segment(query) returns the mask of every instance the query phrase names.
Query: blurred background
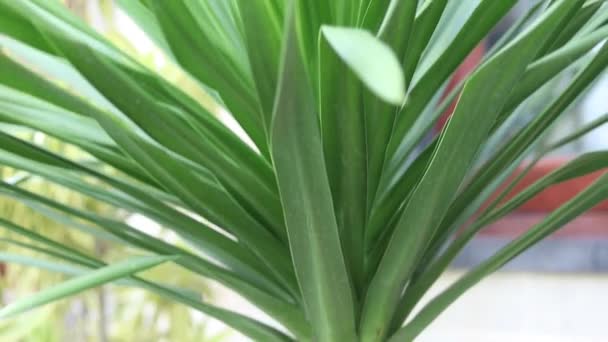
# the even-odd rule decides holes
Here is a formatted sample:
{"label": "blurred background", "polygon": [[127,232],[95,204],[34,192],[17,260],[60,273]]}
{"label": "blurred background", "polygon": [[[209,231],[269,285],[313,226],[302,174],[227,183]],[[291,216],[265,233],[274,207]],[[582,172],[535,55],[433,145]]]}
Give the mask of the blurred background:
{"label": "blurred background", "polygon": [[[553,237],[541,243],[477,286],[459,300],[420,337],[421,341],[608,341],[608,331],[604,311],[608,304],[608,204],[603,204],[573,222]],[[43,308],[14,321],[0,323],[0,341],[242,341],[242,337],[215,321],[180,305],[165,301],[142,290],[109,286]],[[72,11],[121,48],[174,82],[208,107],[231,127],[238,129],[199,87],[179,71],[118,7],[114,0],[62,0]],[[467,247],[431,295],[448,285],[466,269],[478,263],[592,182],[596,174],[561,184],[539,195],[516,212],[488,228]],[[0,290],[4,300],[25,295],[60,281],[74,270],[58,269],[52,262],[32,268],[32,260],[16,257],[13,251],[19,244],[5,243],[17,238],[3,231],[0,235],[0,254],[6,263],[0,264]],[[61,219],[38,215],[30,207],[0,196],[1,216],[84,250],[95,250],[99,257],[120,258],[121,248],[107,248],[109,243],[72,230],[63,229]],[[551,144],[557,137],[570,133],[608,111],[608,78],[605,74],[554,126],[538,149]],[[0,167],[0,177],[27,182],[27,186],[76,206],[120,217],[133,226],[169,240],[175,238],[161,227],[142,216],[113,212],[96,202],[34,178],[25,178],[9,169]],[[608,124],[581,139],[556,151],[536,165],[521,183],[526,185],[550,172],[581,152],[608,148]],[[172,284],[201,290],[211,300],[241,312],[256,312],[254,308],[238,297],[221,289],[213,283],[172,271],[170,279],[163,278]],[[535,2],[524,0],[467,59],[447,86],[446,93],[478,65],[484,55],[501,36]],[[566,86],[576,71],[576,65],[550,82],[518,111],[505,135],[525,125],[558,91]],[[64,153],[78,153],[39,133],[22,132],[33,141]],[[0,42],[19,52],[19,45],[0,35]],[[438,131],[450,113],[449,109],[437,126]],[[163,277],[163,267],[154,270]]]}

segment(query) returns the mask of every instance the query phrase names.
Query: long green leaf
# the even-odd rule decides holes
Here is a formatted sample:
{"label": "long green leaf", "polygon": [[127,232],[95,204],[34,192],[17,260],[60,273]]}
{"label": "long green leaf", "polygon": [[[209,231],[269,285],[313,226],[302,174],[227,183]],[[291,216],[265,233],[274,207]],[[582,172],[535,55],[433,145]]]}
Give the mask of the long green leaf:
{"label": "long green leaf", "polygon": [[369,0],[365,1],[361,1],[361,4],[365,4],[367,1],[367,6],[361,6],[360,12],[360,16],[361,26],[366,29],[376,32],[380,27],[384,19],[388,9],[391,4],[396,1],[388,0]]}
{"label": "long green leaf", "polygon": [[[322,30],[322,39],[320,43],[319,76],[320,83],[319,92],[320,105],[319,110],[324,155],[337,223],[345,260],[356,291],[360,291],[363,286],[364,245],[363,240],[366,206],[366,169],[365,122],[360,101],[361,94],[364,90],[362,84],[349,66],[340,59],[340,55],[336,52],[324,37],[332,30],[325,26]],[[341,97],[342,101],[337,103],[336,99]]]}
{"label": "long green leaf", "polygon": [[[268,149],[263,124],[260,113],[261,109],[255,95],[253,82],[247,65],[242,65],[229,53],[240,50],[234,48],[230,51],[222,48],[204,28],[197,20],[197,13],[189,11],[188,2],[154,0],[148,2],[151,10],[157,19],[174,55],[181,66],[205,85],[216,89],[232,114],[263,154],[267,156]],[[218,50],[223,53],[220,58],[215,54]]]}
{"label": "long green leaf", "polygon": [[93,271],[85,275],[74,278],[53,287],[43,290],[32,296],[14,302],[0,309],[0,318],[10,317],[30,310],[49,303],[55,301],[59,300],[74,294],[103,284],[156,266],[162,263],[175,260],[176,256],[149,256],[131,259]]}
{"label": "long green leaf", "polygon": [[608,38],[608,25],[590,33],[584,37],[569,42],[559,49],[554,51],[531,64],[528,69],[518,88],[509,96],[509,101],[505,107],[501,116],[501,121],[514,109],[544,84],[575,61],[588,52],[599,43]]}
{"label": "long green leaf", "polygon": [[[386,147],[391,135],[393,126],[398,109],[394,106],[386,103],[373,96],[364,93],[363,104],[365,114],[367,161],[367,208],[368,212],[372,209],[377,193],[378,184],[383,171]],[[417,6],[417,1],[392,1],[386,12],[384,21],[378,33],[378,38],[384,42],[394,50],[399,62],[404,65],[408,64],[406,55],[411,50],[410,42],[417,38],[412,34],[415,24],[414,20]],[[410,78],[400,70],[399,75],[403,74],[404,82],[411,82]],[[379,1],[371,1],[369,6],[377,5]]]}
{"label": "long green leaf", "polygon": [[318,125],[316,109],[313,104],[314,96],[311,89],[296,31],[295,2],[291,3],[285,31],[286,38],[283,43],[282,63],[271,131],[271,150],[277,176],[291,250],[307,314],[311,321],[315,341],[355,341],[355,319],[351,285],[347,273],[344,259],[342,254],[323,154],[320,130]]}
{"label": "long green leaf", "polygon": [[389,341],[408,341],[412,340],[443,311],[446,307],[457,299],[462,293],[476,284],[483,278],[492,273],[542,239],[560,228],[587,210],[593,207],[602,201],[608,199],[608,174],[605,174],[584,191],[549,215],[540,223],[534,226],[527,232],[503,248],[493,256],[468,273],[451,286],[436,297],[417,314],[415,318],[397,332]]}
{"label": "long green leaf", "polygon": [[[208,263],[189,257],[187,253],[174,249],[168,248],[169,252],[180,253],[181,259],[177,262],[182,264],[190,270],[198,272],[202,275],[216,280],[232,289],[274,317],[297,335],[304,338],[309,334],[308,328],[302,314],[298,312],[296,307],[270,296],[251,285]],[[63,245],[8,221],[0,219],[0,225],[11,231],[52,248],[53,250],[34,247],[36,251],[41,251],[49,255],[90,268],[97,268],[105,266],[104,263],[71,248]],[[131,283],[144,288],[149,287],[141,278],[133,277]],[[193,263],[199,267],[187,266]],[[74,272],[78,274],[83,272]]]}
{"label": "long green leaf", "polygon": [[394,319],[394,326],[398,328],[420,299],[466,245],[481,229],[503,217],[523,204],[545,189],[553,185],[591,173],[608,167],[608,152],[593,152],[584,155],[572,161],[536,182],[530,186],[496,210],[490,211],[464,230],[436,260],[426,265],[419,278],[414,281],[406,290],[401,300],[399,311]]}
{"label": "long green leaf", "polygon": [[[392,48],[398,58],[400,63],[404,63],[404,58],[409,47],[410,41],[412,38],[412,34],[416,12],[418,5],[417,1],[393,1],[387,11],[382,25],[378,33],[378,37]],[[408,83],[411,80],[407,79]]]}
{"label": "long green leaf", "polygon": [[[163,296],[192,307],[221,321],[248,336],[255,339],[267,341],[289,341],[286,336],[272,328],[242,315],[204,303],[194,298],[191,294],[166,287],[136,277],[132,283]],[[57,300],[62,298],[49,298],[61,290],[72,290],[79,291],[87,289],[74,289],[75,285],[70,283],[83,278],[92,276],[97,272],[107,270],[111,267],[119,266],[120,264],[108,266],[86,273],[81,269],[70,267],[62,264],[58,264],[12,254],[0,253],[0,260],[28,265],[56,272],[78,275],[78,277],[42,292],[30,298],[26,298],[21,302],[13,303],[22,307],[13,308],[11,304],[0,311],[0,315],[3,315],[3,310],[29,310],[28,305],[32,305],[33,300],[42,301]],[[156,259],[164,259],[160,262],[172,260],[170,258],[160,256],[158,257],[147,257],[127,261],[126,267],[133,265],[133,261],[141,263],[150,262]],[[14,315],[20,312],[12,312],[5,315]],[[60,293],[64,297],[72,294]],[[135,271],[118,277],[128,276]],[[114,279],[102,281],[109,282]],[[44,295],[45,298],[37,298]],[[47,303],[36,303],[42,305]],[[64,288],[70,285],[69,289]]]}
{"label": "long green leaf", "polygon": [[67,275],[82,275],[87,269],[80,267],[62,263],[54,262],[32,257],[23,255],[3,252],[0,252],[0,261],[11,264],[16,264],[23,265],[28,267],[32,267],[43,270]]}
{"label": "long green leaf", "polygon": [[[19,1],[1,0],[0,3],[11,9],[20,16],[21,20],[28,20],[40,33],[50,33],[70,37],[88,45],[100,53],[123,65],[133,68],[138,68],[128,57],[107,41],[91,28],[86,25],[77,17],[61,4],[55,1],[35,0]],[[42,34],[39,38],[45,38]],[[52,51],[57,52],[54,48]]]}
{"label": "long green leaf", "polygon": [[[376,273],[370,284],[362,317],[361,334],[363,338],[373,341],[382,339],[387,333],[387,323],[393,315],[402,291],[413,271],[424,249],[434,234],[450,205],[452,197],[456,194],[479,150],[479,144],[485,139],[506,99],[504,95],[514,87],[530,62],[535,56],[539,45],[545,41],[546,36],[555,30],[564,16],[568,14],[574,6],[580,5],[582,1],[560,1],[544,14],[532,28],[524,33],[485,64],[473,75],[466,85],[457,107],[448,125],[441,138],[423,178],[417,186],[392,236]],[[494,86],[488,87],[490,81]]]}
{"label": "long green leaf", "polygon": [[[136,212],[145,214],[172,228],[198,249],[213,256],[237,269],[242,269],[238,264],[242,262],[246,264],[254,265],[251,255],[229,239],[213,229],[198,222],[161,202],[138,189],[116,181],[93,172],[88,173],[119,188],[126,192],[126,196],[111,192],[99,187],[93,186],[70,174],[70,169],[78,169],[78,167],[68,161],[59,158],[49,153],[45,153],[16,139],[7,137],[0,134],[0,139],[4,144],[3,148],[15,152],[19,152],[23,155],[35,156],[42,153],[43,158],[36,158],[40,161],[46,161],[48,164],[40,164],[34,161],[27,161],[15,155],[0,152],[0,158],[5,165],[10,165],[16,168],[29,171],[42,176],[50,180],[79,192],[120,208],[130,209]],[[49,160],[68,168],[68,170],[60,170],[50,166]],[[234,263],[230,254],[234,256],[240,255],[241,262]]]}
{"label": "long green leaf", "polygon": [[[202,165],[213,173],[231,193],[235,194],[237,200],[245,201],[245,208],[253,208],[277,234],[283,234],[280,207],[271,205],[277,202],[275,193],[274,184],[264,184],[250,172],[241,168],[220,152],[212,143],[196,133],[180,115],[169,107],[156,105],[149,95],[145,94],[137,85],[105,60],[90,52],[87,48],[62,41],[60,46],[70,61],[107,97],[139,126],[155,140],[179,154]],[[148,115],[153,115],[156,119],[150,121]],[[138,98],[140,102],[133,102],[132,98]]]}
{"label": "long green leaf", "polygon": [[[403,185],[412,183],[410,169],[403,166],[411,151],[431,128],[436,119],[447,109],[447,105],[460,93],[465,82],[463,80],[444,100],[442,105],[434,111],[432,115],[423,117],[412,126],[412,130],[415,134],[410,134],[400,147],[399,154],[400,161],[394,160],[386,170],[380,185],[381,191],[376,200],[369,225],[369,235],[372,241],[388,219],[387,215],[393,212],[411,190],[409,186]],[[524,100],[531,92],[521,96],[523,89],[535,89],[552,77],[581,55],[603,39],[605,39],[605,32],[599,30],[576,42],[573,42],[529,65],[527,70],[515,91],[511,95],[501,114],[501,118],[506,116],[514,105]],[[453,214],[449,214],[446,222],[453,223]],[[465,205],[463,201],[456,201],[457,205]],[[444,235],[442,240],[446,239],[448,235]]]}
{"label": "long green leaf", "polygon": [[[12,196],[16,198],[25,197],[31,201],[37,201],[54,209],[63,211],[82,219],[93,221],[112,234],[135,247],[155,253],[162,254],[177,254],[183,256],[175,262],[192,272],[215,280],[235,291],[274,317],[286,327],[299,336],[308,336],[309,332],[306,321],[293,304],[272,296],[251,283],[260,283],[256,281],[244,281],[246,273],[239,269],[237,277],[229,271],[210,262],[156,238],[152,237],[124,224],[109,220],[97,215],[70,208],[52,201],[16,188],[12,187]],[[90,260],[85,266],[101,266],[97,264],[91,265]],[[193,303],[184,303],[190,305]]]}
{"label": "long green leaf", "polygon": [[584,5],[579,12],[570,20],[559,35],[559,36],[555,38],[554,42],[550,47],[549,51],[553,51],[561,47],[566,43],[572,39],[599,11],[604,4],[604,1],[590,1]]}
{"label": "long green leaf", "polygon": [[250,64],[260,103],[266,130],[270,127],[270,122],[272,118],[272,112],[277,84],[282,32],[282,13],[276,13],[275,9],[269,1],[239,1],[238,3],[243,24]]}
{"label": "long green leaf", "polygon": [[448,3],[448,0],[432,0],[424,2],[424,6],[416,16],[414,22],[410,40],[404,59],[404,73],[409,85],[411,84],[416,68],[425,49],[430,40],[432,35],[435,30],[445,8]]}
{"label": "long green leaf", "polygon": [[501,147],[490,160],[485,163],[476,173],[471,182],[456,198],[446,217],[446,224],[442,225],[436,238],[445,241],[446,237],[450,232],[447,222],[454,222],[456,217],[463,213],[467,205],[472,202],[490,182],[509,165],[522,156],[539,138],[542,134],[579,96],[597,77],[608,64],[608,45],[604,45],[582,71],[576,77],[562,94],[557,98],[539,115],[513,138],[508,145]]}
{"label": "long green leaf", "polygon": [[2,12],[2,16],[0,16],[0,32],[13,38],[27,43],[32,46],[43,51],[52,53],[53,49],[40,34],[40,33],[33,25],[4,3],[0,3],[0,11]]}
{"label": "long green leaf", "polygon": [[[390,143],[387,150],[387,163],[397,150],[408,130],[415,121],[435,92],[481,40],[491,29],[509,10],[517,2],[513,0],[507,0],[498,2],[491,0],[481,0],[480,4],[475,7],[473,12],[451,43],[447,46],[441,54],[423,74],[417,82],[414,76],[415,83],[408,92],[410,100],[404,105],[395,124]],[[474,1],[461,3],[471,6]]]}

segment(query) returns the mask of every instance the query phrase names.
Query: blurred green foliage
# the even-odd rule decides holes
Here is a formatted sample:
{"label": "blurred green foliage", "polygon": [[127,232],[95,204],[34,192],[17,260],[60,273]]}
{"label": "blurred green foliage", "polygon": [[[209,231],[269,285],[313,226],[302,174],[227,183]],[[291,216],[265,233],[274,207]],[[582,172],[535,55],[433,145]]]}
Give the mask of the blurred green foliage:
{"label": "blurred green foliage", "polygon": [[[99,289],[88,291],[67,301],[62,301],[8,321],[0,321],[0,340],[4,342],[17,341],[53,342],[68,341],[125,341],[220,341],[232,333],[222,328],[219,333],[210,333],[208,328],[209,320],[191,309],[143,290],[117,286],[107,286]],[[75,229],[65,229],[66,225],[41,214],[19,201],[0,195],[0,211],[2,217],[63,244],[67,244],[84,252],[94,250],[100,259],[115,260],[123,258],[133,252],[127,247],[96,239]],[[148,66],[154,66],[163,75],[210,108],[216,106],[208,95],[178,69],[167,63],[161,67],[155,66],[156,51],[145,53],[138,52],[114,24],[115,7],[112,1],[102,0],[62,0],[63,3],[86,20],[90,18],[90,8],[95,9],[105,22],[107,30],[103,33],[118,46]],[[12,262],[8,265],[0,262],[0,292],[4,300],[21,297],[65,280],[66,275],[22,264]],[[125,214],[95,200],[53,184],[6,167],[0,167],[0,178],[21,182],[24,188],[72,206],[105,215],[126,219]],[[145,273],[149,279],[162,279],[165,284],[188,288],[209,297],[208,284],[192,274],[172,271],[169,279],[162,266]],[[15,131],[11,133],[44,146],[50,150],[87,162],[87,157],[82,151],[59,142],[41,133]],[[26,249],[18,244],[32,242],[0,228],[0,254],[7,256],[18,254],[49,259],[45,254]],[[159,235],[167,233],[161,228]]]}

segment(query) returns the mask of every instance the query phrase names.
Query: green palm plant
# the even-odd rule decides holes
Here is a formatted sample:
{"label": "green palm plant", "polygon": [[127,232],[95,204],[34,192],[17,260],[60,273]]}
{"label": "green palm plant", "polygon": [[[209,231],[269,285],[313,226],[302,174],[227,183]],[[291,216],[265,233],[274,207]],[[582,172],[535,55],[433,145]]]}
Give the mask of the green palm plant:
{"label": "green palm plant", "polygon": [[[111,264],[5,221],[2,226],[25,235],[55,258],[90,271],[5,307],[0,312],[4,318],[109,281],[141,287],[210,315],[257,341],[412,341],[462,293],[543,238],[608,197],[607,174],[415,311],[417,304],[467,242],[486,226],[509,213],[549,186],[608,167],[608,152],[586,153],[504,202],[516,179],[488,207],[483,204],[503,184],[551,126],[608,66],[607,11],[603,0],[544,0],[530,9],[489,52],[475,72],[442,101],[443,86],[461,62],[518,1],[394,0],[163,0],[117,1],[167,56],[234,117],[247,136],[238,135],[221,123],[215,114],[165,78],[126,55],[67,12],[58,2],[39,0],[0,0],[0,32],[13,39],[4,39],[0,61],[0,120],[47,134],[92,155],[98,163],[86,165],[18,139],[5,128],[0,133],[0,163],[36,175],[117,208],[151,218],[179,235],[183,243],[169,242],[136,229],[119,220],[72,207],[3,180],[0,192],[78,223],[94,225],[90,233],[110,235],[142,256]],[[207,302],[195,294],[134,274],[164,262],[216,281],[239,294],[276,321],[275,326]],[[578,71],[573,81],[507,141],[497,139],[528,99],[565,69]],[[458,104],[447,126],[427,146],[421,144],[449,102],[458,96]],[[535,154],[535,160],[607,121],[606,116]]]}

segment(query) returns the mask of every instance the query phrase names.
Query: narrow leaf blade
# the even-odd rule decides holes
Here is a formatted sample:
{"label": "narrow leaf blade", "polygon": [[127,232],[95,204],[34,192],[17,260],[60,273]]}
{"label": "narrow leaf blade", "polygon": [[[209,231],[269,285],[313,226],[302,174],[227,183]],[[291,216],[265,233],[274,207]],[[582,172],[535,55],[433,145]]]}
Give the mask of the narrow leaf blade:
{"label": "narrow leaf blade", "polygon": [[165,262],[175,260],[176,256],[150,256],[130,259],[119,263],[101,268],[88,274],[71,279],[58,285],[41,291],[34,295],[10,304],[0,310],[0,318],[7,318],[64,298],[80,292],[112,281],[156,266]]}
{"label": "narrow leaf blade", "polygon": [[271,135],[271,149],[284,211],[291,251],[306,310],[312,326],[315,340],[324,341],[355,341],[355,322],[351,288],[342,254],[322,150],[322,146],[315,105],[295,26],[295,20],[292,6],[287,22],[278,90],[275,105]]}

